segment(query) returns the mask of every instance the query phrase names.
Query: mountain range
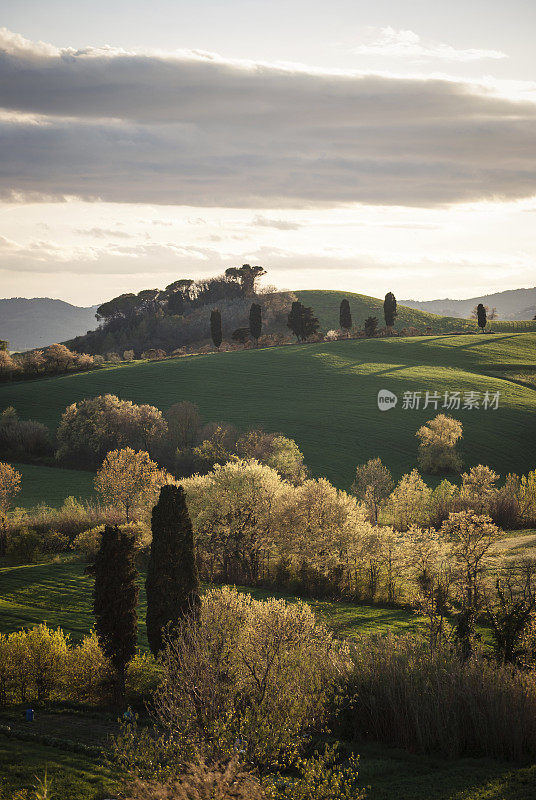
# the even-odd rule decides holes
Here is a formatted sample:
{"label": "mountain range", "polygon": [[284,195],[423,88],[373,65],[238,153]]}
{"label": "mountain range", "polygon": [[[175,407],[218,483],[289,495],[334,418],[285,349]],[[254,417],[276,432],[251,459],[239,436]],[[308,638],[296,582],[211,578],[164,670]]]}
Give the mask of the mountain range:
{"label": "mountain range", "polygon": [[457,300],[447,298],[427,301],[409,300],[399,300],[400,304],[416,309],[443,316],[463,318],[470,318],[473,309],[477,304],[481,303],[491,309],[495,307],[498,314],[498,319],[507,320],[532,320],[536,314],[536,287],[515,289],[467,299]]}
{"label": "mountain range", "polygon": [[17,298],[0,299],[0,339],[7,340],[11,351],[22,351],[61,342],[87,332],[97,326],[95,313],[98,306],[78,307],[58,299],[44,298]]}

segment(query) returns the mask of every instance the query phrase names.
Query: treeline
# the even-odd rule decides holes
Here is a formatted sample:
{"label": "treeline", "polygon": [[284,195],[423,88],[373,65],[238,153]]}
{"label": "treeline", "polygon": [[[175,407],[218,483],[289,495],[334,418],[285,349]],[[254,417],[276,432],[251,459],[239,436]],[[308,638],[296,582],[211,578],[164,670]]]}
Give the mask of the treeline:
{"label": "treeline", "polygon": [[102,364],[103,360],[84,353],[74,352],[62,344],[53,344],[47,348],[20,353],[9,354],[6,342],[5,347],[0,349],[0,381],[32,379],[45,376],[51,376],[90,370]]}

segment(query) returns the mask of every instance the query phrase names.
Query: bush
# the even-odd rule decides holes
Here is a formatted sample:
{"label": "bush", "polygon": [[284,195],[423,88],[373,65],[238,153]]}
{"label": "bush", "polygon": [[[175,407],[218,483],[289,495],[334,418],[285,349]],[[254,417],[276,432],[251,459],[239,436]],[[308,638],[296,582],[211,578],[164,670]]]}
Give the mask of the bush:
{"label": "bush", "polygon": [[428,642],[416,638],[388,636],[382,639],[362,638],[353,650],[354,668],[347,685],[349,703],[341,716],[343,735],[360,738],[367,736],[386,744],[424,753],[438,752],[448,757],[481,756],[504,759],[517,759],[536,756],[536,678],[534,673],[525,673],[511,666],[498,666],[484,658],[475,656],[463,661],[448,646],[431,649]]}
{"label": "bush", "polygon": [[[245,761],[264,769],[287,765],[295,760],[311,731],[322,729],[326,721],[328,700],[340,675],[349,665],[345,646],[336,642],[324,626],[316,621],[311,609],[303,604],[286,604],[283,600],[256,601],[248,596],[227,588],[209,591],[203,598],[198,620],[188,619],[182,623],[178,636],[169,642],[162,658],[162,682],[153,699],[158,728],[164,732],[164,740],[187,756],[196,742],[200,755],[216,761],[233,757],[238,745]],[[125,760],[119,747],[119,760]]]}
{"label": "bush", "polygon": [[266,796],[259,781],[252,775],[244,771],[236,758],[225,764],[216,764],[209,766],[203,761],[186,767],[176,779],[165,784],[153,782],[136,781],[126,791],[124,800],[263,800]]}
{"label": "bush", "polygon": [[51,454],[53,450],[48,428],[41,423],[31,420],[20,420],[15,410],[11,407],[4,410],[0,416],[0,452],[7,453],[15,457],[36,457]]}

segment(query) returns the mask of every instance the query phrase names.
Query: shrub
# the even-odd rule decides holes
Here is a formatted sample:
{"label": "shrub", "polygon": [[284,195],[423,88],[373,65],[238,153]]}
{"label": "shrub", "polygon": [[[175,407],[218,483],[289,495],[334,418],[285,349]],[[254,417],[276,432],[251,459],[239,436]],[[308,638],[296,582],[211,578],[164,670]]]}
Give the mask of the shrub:
{"label": "shrub", "polygon": [[153,782],[137,781],[128,787],[124,796],[126,800],[263,800],[266,796],[259,781],[252,775],[244,771],[239,765],[238,760],[234,758],[226,764],[207,765],[203,760],[196,764],[188,765],[175,780],[164,784]]}
{"label": "shrub", "polygon": [[170,641],[162,659],[162,683],[155,696],[154,703],[158,723],[169,739],[189,745],[199,741],[202,753],[212,759],[228,758],[234,754],[238,741],[245,761],[265,768],[288,764],[296,758],[304,741],[312,730],[321,730],[326,720],[327,702],[338,678],[348,665],[346,648],[335,641],[324,625],[317,622],[310,608],[303,604],[286,604],[283,600],[255,601],[249,596],[230,589],[209,591],[203,598],[198,622],[189,618],[183,622],[179,635]]}
{"label": "shrub", "polygon": [[440,474],[451,472],[459,472],[462,465],[462,460],[456,449],[456,444],[462,436],[462,422],[444,414],[440,414],[418,429],[416,436],[420,439],[419,452],[419,466],[425,473]]}
{"label": "shrub", "polygon": [[437,752],[449,757],[482,756],[505,759],[518,759],[536,755],[536,677],[510,666],[498,666],[486,659],[474,656],[464,662],[448,646],[431,649],[428,642],[410,637],[395,637],[391,635],[381,639],[361,638],[353,651],[354,669],[346,687],[350,702],[341,716],[343,736],[368,736],[383,743],[425,753]]}

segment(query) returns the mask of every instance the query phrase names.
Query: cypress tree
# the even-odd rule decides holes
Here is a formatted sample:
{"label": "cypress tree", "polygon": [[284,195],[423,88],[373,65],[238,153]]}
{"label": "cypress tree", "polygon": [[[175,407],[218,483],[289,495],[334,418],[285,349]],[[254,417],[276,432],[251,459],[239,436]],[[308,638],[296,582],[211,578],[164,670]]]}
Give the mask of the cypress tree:
{"label": "cypress tree", "polygon": [[222,341],[222,329],[221,312],[217,309],[211,310],[210,323],[210,327],[211,337],[214,345],[218,350],[221,345]]}
{"label": "cypress tree", "polygon": [[192,527],[183,488],[179,486],[166,485],[161,488],[159,499],[152,512],[152,541],[146,581],[147,607],[147,633],[150,647],[155,657],[163,646],[163,638],[166,632],[171,632],[174,626],[186,615],[195,611],[199,605],[199,583],[196,562]]}
{"label": "cypress tree", "polygon": [[486,326],[487,322],[487,313],[486,308],[481,302],[477,307],[477,319],[478,325],[483,331]]}
{"label": "cypress tree", "polygon": [[397,313],[397,302],[395,297],[392,292],[388,292],[385,297],[384,302],[384,313],[385,323],[388,328],[393,327]]}
{"label": "cypress tree", "polygon": [[340,328],[346,331],[350,330],[352,327],[352,320],[349,302],[348,299],[342,299],[340,306],[340,311],[339,318]]}
{"label": "cypress tree", "polygon": [[294,301],[292,304],[291,310],[288,316],[287,326],[294,334],[299,342],[304,339],[303,318],[303,307],[302,303],[298,301]]}
{"label": "cypress tree", "polygon": [[124,700],[126,666],[135,654],[137,639],[137,607],[139,590],[137,582],[138,573],[135,564],[135,550],[132,536],[116,527],[106,525],[102,537],[100,547],[95,559],[93,570],[95,582],[93,600],[96,632],[101,648],[116,670],[116,698],[119,704]]}
{"label": "cypress tree", "polygon": [[258,346],[258,341],[261,335],[262,329],[262,309],[260,304],[254,303],[251,306],[249,316],[249,331],[252,338]]}

